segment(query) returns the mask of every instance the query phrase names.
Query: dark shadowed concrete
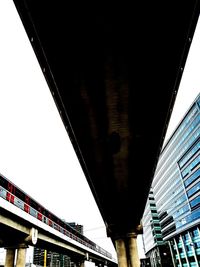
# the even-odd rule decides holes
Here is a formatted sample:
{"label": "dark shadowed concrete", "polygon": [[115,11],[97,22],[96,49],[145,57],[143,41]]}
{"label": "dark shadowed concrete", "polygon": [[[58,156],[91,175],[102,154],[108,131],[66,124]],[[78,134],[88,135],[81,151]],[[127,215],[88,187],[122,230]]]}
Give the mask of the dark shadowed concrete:
{"label": "dark shadowed concrete", "polygon": [[133,1],[115,1],[112,5],[109,1],[105,3],[94,1],[89,4],[85,2],[46,0],[14,0],[18,11],[45,76],[51,92],[73,145],[107,227],[108,235],[114,239],[136,230],[142,216],[146,200],[170,117],[199,14],[199,1],[195,0]]}

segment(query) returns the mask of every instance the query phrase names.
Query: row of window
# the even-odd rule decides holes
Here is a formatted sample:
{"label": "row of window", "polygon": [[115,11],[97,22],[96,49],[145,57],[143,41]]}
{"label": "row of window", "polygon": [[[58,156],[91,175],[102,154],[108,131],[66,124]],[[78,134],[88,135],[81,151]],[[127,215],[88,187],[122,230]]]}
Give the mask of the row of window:
{"label": "row of window", "polygon": [[197,169],[191,176],[187,178],[188,179],[184,181],[184,183],[185,187],[189,186],[191,183],[199,178],[200,178],[200,169]]}
{"label": "row of window", "polygon": [[200,162],[200,155],[198,156],[181,172],[183,178],[193,170]]}
{"label": "row of window", "polygon": [[[166,158],[167,160],[168,156],[171,156],[171,147],[173,147],[175,146],[174,143],[177,142],[177,138],[179,142],[180,137],[187,126],[187,125],[191,123],[191,121],[198,112],[198,107],[197,109],[196,104],[194,104],[191,109],[188,113],[186,119],[185,117],[181,124],[180,126],[179,126],[174,134],[173,138],[170,140],[165,149],[165,153],[162,153],[160,158],[159,160],[159,164],[157,168],[157,172],[159,172],[162,167],[163,169],[164,164],[166,164]],[[160,177],[160,174],[159,175]]]}
{"label": "row of window", "polygon": [[197,141],[199,142],[196,142],[193,146],[182,158],[178,163],[180,168],[181,169],[188,160],[193,157],[193,156],[200,148],[200,140]]}

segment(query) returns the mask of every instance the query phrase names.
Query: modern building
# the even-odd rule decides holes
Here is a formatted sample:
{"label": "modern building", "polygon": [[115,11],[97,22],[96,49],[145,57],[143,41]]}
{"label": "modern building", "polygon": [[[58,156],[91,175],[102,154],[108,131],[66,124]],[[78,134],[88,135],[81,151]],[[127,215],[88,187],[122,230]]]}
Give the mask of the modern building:
{"label": "modern building", "polygon": [[[36,247],[34,247],[33,252],[33,263],[38,267],[42,266],[57,267],[73,267],[74,265],[69,256],[57,253],[52,251],[48,251],[44,249]],[[75,223],[76,222],[72,222],[67,224],[78,232],[82,234],[83,234],[83,226]]]}
{"label": "modern building", "polygon": [[163,148],[161,153],[159,159],[142,219],[143,227],[143,234],[146,256],[150,258],[151,266],[165,266],[162,261],[168,262],[168,266],[172,266],[168,257],[168,251],[162,248],[169,248],[173,265],[185,267],[194,266],[200,266],[200,175],[200,93],[192,104],[179,124]]}
{"label": "modern building", "polygon": [[46,266],[49,267],[70,267],[74,265],[71,263],[70,257],[69,257],[66,255],[61,254],[54,252],[45,250],[41,248],[34,247],[34,254],[33,261],[35,266],[40,267]]}
{"label": "modern building", "polygon": [[152,189],[151,187],[145,208],[144,213],[144,215],[142,220],[143,228],[143,239],[146,258],[144,265],[144,266],[161,267],[172,267],[173,265],[172,263],[170,251],[168,245],[163,239],[161,228],[160,219],[157,210],[155,199],[153,193]]}

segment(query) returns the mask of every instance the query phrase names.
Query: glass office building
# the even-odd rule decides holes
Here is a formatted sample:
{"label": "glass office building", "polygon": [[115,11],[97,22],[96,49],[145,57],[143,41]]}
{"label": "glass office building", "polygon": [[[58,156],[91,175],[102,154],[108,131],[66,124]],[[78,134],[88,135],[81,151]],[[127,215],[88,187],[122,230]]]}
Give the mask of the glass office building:
{"label": "glass office building", "polygon": [[[171,258],[174,266],[200,266],[200,177],[200,94],[199,94],[170,138],[164,147],[160,156],[152,183],[152,186],[142,219],[144,235],[144,243],[147,256],[153,259],[151,261],[152,266],[160,266],[158,260],[155,260],[153,253],[157,248],[168,245],[171,253]],[[157,212],[156,227],[160,226],[161,235],[159,236],[163,242],[161,245],[161,240],[155,238],[156,229],[154,223],[154,215],[152,217],[150,197],[154,202],[155,208]],[[163,255],[160,255],[162,260]]]}
{"label": "glass office building", "polygon": [[163,239],[161,228],[160,220],[157,209],[155,199],[154,197],[152,188],[151,187],[145,208],[144,215],[142,219],[143,229],[143,239],[146,257],[149,260],[151,267],[173,267],[172,261],[171,259],[171,255],[168,244]]}

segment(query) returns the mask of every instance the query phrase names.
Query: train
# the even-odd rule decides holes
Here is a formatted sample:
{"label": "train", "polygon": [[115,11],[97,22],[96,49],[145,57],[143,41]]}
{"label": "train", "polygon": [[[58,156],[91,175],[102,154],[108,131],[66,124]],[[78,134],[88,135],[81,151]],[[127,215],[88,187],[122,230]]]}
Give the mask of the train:
{"label": "train", "polygon": [[112,259],[112,254],[102,248],[73,228],[66,222],[58,217],[43,206],[36,201],[8,179],[1,174],[0,175],[0,197],[11,203],[22,210],[27,213],[56,230],[62,233],[72,239],[97,252],[108,258]]}

